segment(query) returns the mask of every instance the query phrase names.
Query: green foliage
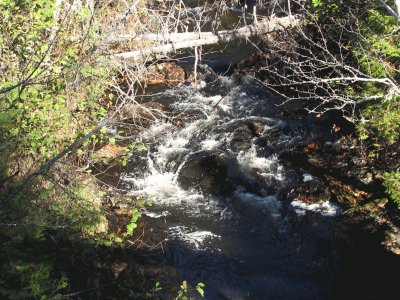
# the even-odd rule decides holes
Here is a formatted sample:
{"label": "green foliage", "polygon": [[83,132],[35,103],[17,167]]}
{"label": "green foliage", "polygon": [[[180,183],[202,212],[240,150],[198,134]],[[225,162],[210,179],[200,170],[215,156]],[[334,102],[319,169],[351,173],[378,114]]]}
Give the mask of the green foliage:
{"label": "green foliage", "polygon": [[[374,100],[364,102],[359,106],[360,120],[357,126],[359,137],[370,150],[369,157],[382,159],[381,171],[385,172],[384,183],[388,193],[396,203],[400,203],[398,180],[398,172],[390,171],[397,168],[395,161],[398,156],[398,145],[400,138],[400,97],[399,93],[400,81],[400,41],[399,20],[389,14],[379,1],[353,0],[355,1],[313,0],[311,3],[312,17],[322,29],[325,41],[332,45],[341,44],[340,54],[345,64],[364,73],[364,77],[391,80],[391,85],[372,81],[366,82],[361,82],[347,86],[342,92],[351,99],[364,98],[370,98]],[[385,1],[392,7],[396,7],[394,1]],[[333,50],[333,55],[337,55],[337,51]]]}
{"label": "green foliage", "polygon": [[191,299],[187,297],[188,290],[187,281],[185,281],[187,280],[183,281],[180,287],[180,289],[178,293],[178,296],[174,299],[177,300],[181,299],[183,300],[187,300]]}
{"label": "green foliage", "polygon": [[0,285],[0,295],[9,299],[25,299],[29,298],[46,299],[61,299],[61,294],[59,293],[68,288],[68,280],[63,273],[57,281],[52,275],[53,267],[46,263],[37,263],[11,262],[4,266],[2,270],[3,273],[8,275],[7,281],[17,280],[21,280],[24,285],[21,289],[15,290],[3,288]]}
{"label": "green foliage", "polygon": [[[189,292],[188,285],[186,280],[185,279],[182,283],[178,292],[178,296],[174,299],[177,300],[194,300],[194,298],[189,296]],[[197,292],[202,296],[200,297],[204,297],[204,289],[202,289],[206,286],[202,283],[198,283],[196,287],[195,288]]]}
{"label": "green foliage", "polygon": [[205,293],[203,288],[205,287],[205,284],[201,283],[198,283],[196,287],[196,291],[203,297],[204,297],[204,293]]}
{"label": "green foliage", "polygon": [[122,160],[122,166],[125,167],[127,163],[129,158],[132,154],[133,151],[143,152],[148,150],[146,146],[142,143],[139,143],[136,142],[132,143],[128,146],[124,148],[125,152],[125,154]]}
{"label": "green foliage", "polygon": [[[54,146],[52,139],[48,133],[59,128],[50,129],[46,122],[49,112],[53,112],[57,123],[63,114],[62,107],[63,98],[58,93],[63,87],[52,80],[53,73],[48,68],[50,83],[44,91],[41,86],[19,84],[21,80],[28,78],[33,80],[46,70],[38,62],[45,61],[50,45],[45,43],[47,34],[46,30],[54,25],[53,13],[54,9],[52,1],[3,1],[0,5],[0,14],[3,20],[0,24],[2,61],[5,67],[0,83],[0,89],[18,85],[8,93],[0,94],[2,114],[8,113],[10,117],[7,123],[2,122],[1,130],[5,139],[18,139],[17,150],[22,143],[31,155],[43,145],[42,151],[46,152],[51,150]],[[46,157],[49,153],[42,153]]]}
{"label": "green foliage", "polygon": [[[399,22],[392,16],[387,14],[383,9],[367,9],[367,16],[361,30],[369,46],[361,49],[356,49],[355,52],[359,59],[360,66],[370,75],[374,77],[381,78],[390,77],[398,83],[400,82],[398,61],[400,60],[400,35],[398,30]],[[369,137],[378,145],[392,144],[396,142],[400,139],[400,106],[399,95],[385,97],[383,101],[369,105],[363,111],[364,122],[360,123],[359,128],[362,140]],[[366,84],[365,91],[371,95],[386,94],[388,91],[381,92],[377,90],[377,86],[369,87]]]}
{"label": "green foliage", "polygon": [[137,222],[141,214],[138,208],[136,207],[133,208],[132,216],[129,223],[126,228],[126,234],[127,236],[131,236],[136,228],[137,228]]}
{"label": "green foliage", "polygon": [[339,13],[341,9],[340,4],[337,3],[332,1],[316,0],[312,0],[310,4],[310,5],[314,10],[316,15],[322,15],[327,12],[332,13]]}
{"label": "green foliage", "polygon": [[400,103],[399,98],[393,98],[393,99],[368,106],[363,112],[364,120],[359,123],[358,130],[360,134],[360,138],[364,140],[371,138],[377,146],[386,144],[391,145],[400,140]]}
{"label": "green foliage", "polygon": [[158,292],[162,290],[162,288],[160,284],[161,283],[157,281],[155,284],[155,287],[153,288],[153,292]]}
{"label": "green foliage", "polygon": [[136,229],[138,226],[138,220],[142,215],[142,211],[147,207],[152,205],[151,201],[144,200],[138,197],[134,201],[131,197],[127,197],[123,200],[133,206],[129,220],[126,225],[124,231],[116,233],[117,232],[101,232],[96,235],[96,240],[98,245],[112,246],[117,247],[115,246],[120,246],[126,244],[132,244],[132,241],[130,239],[134,234]]}
{"label": "green foliage", "polygon": [[323,1],[321,0],[312,0],[311,3],[311,7],[316,8],[318,8],[324,5]]}
{"label": "green foliage", "polygon": [[[81,240],[85,236],[93,236],[96,232],[107,230],[107,223],[96,203],[96,192],[88,188],[84,189],[78,185],[71,184],[68,193],[60,193],[55,187],[49,187],[34,191],[28,191],[13,201],[7,209],[7,214],[0,217],[0,282],[0,298],[11,299],[61,299],[62,294],[67,293],[71,285],[71,278],[76,283],[74,268],[82,270],[89,261],[86,255],[93,256],[85,253],[95,246],[88,240]],[[76,181],[81,183],[82,179]]]}
{"label": "green foliage", "polygon": [[400,172],[386,172],[384,175],[384,186],[386,187],[386,191],[397,205],[400,209]]}
{"label": "green foliage", "polygon": [[361,67],[363,71],[372,76],[377,77],[384,77],[389,74],[393,75],[396,69],[399,70],[396,61],[398,61],[400,53],[400,37],[398,29],[399,23],[396,19],[387,12],[378,1],[371,1],[359,0],[351,1],[319,0],[312,0],[311,5],[313,17],[323,28],[326,39],[330,39],[335,43],[340,43],[348,49],[350,49],[353,56],[347,56],[346,63],[355,67]]}
{"label": "green foliage", "polygon": [[[0,50],[1,56],[0,67],[0,91],[10,87],[15,87],[7,92],[0,92],[0,129],[3,140],[12,141],[11,149],[14,156],[25,157],[30,156],[35,162],[41,162],[53,156],[73,141],[76,132],[104,116],[107,112],[99,105],[110,75],[107,59],[89,52],[91,40],[98,35],[93,29],[83,33],[72,41],[70,37],[76,34],[73,27],[64,24],[65,19],[55,20],[55,1],[36,0],[32,1],[18,0],[7,0],[0,3]],[[71,22],[82,28],[87,20],[87,12],[68,16]]]}
{"label": "green foliage", "polygon": [[361,21],[360,32],[366,39],[368,47],[362,42],[359,49],[355,48],[355,52],[358,57],[361,66],[369,75],[376,77],[385,77],[389,75],[394,76],[397,68],[399,70],[396,62],[397,62],[400,57],[400,42],[398,30],[398,21],[393,16],[389,15],[381,9],[376,8],[372,8],[365,11],[366,19]]}
{"label": "green foliage", "polygon": [[[64,149],[86,129],[94,126],[107,112],[100,105],[105,90],[112,74],[103,55],[89,51],[92,41],[98,34],[93,25],[89,31],[90,17],[87,12],[75,13],[68,10],[62,12],[60,19],[55,19],[55,0],[5,0],[0,3],[0,197],[11,187],[18,185],[28,174],[37,170],[40,165]],[[68,167],[62,167],[48,177],[39,177],[32,183],[32,188],[13,200],[0,217],[0,254],[0,299],[58,299],[70,286],[69,280],[71,273],[68,267],[69,256],[64,257],[65,262],[56,261],[61,250],[56,245],[65,240],[77,240],[107,229],[107,223],[96,202],[95,191],[83,186],[83,182],[72,182],[65,188],[54,182],[63,181],[63,173],[69,172]],[[71,259],[78,260],[81,254],[71,254]],[[65,249],[71,250],[71,245],[65,245]],[[11,226],[3,224],[16,224]]]}

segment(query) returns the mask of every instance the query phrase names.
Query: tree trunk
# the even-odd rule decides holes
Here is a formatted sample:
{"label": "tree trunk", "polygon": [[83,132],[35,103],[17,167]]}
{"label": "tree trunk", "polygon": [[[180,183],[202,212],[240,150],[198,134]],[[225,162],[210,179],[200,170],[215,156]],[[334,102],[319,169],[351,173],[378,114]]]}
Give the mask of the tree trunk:
{"label": "tree trunk", "polygon": [[150,33],[134,37],[130,36],[120,36],[107,41],[115,43],[131,40],[139,42],[153,42],[154,46],[132,51],[112,55],[116,60],[130,59],[137,62],[141,62],[153,59],[161,54],[165,55],[180,49],[215,44],[222,42],[227,42],[241,38],[248,38],[256,35],[263,34],[300,25],[302,19],[295,17],[289,17],[275,17],[237,29],[220,31],[216,33],[210,32],[196,32],[172,33],[165,35]]}

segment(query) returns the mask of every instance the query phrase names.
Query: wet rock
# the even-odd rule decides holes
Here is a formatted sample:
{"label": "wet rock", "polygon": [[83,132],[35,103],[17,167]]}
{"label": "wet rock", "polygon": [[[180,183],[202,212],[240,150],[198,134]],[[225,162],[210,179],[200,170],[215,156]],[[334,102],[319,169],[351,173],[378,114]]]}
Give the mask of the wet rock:
{"label": "wet rock", "polygon": [[363,183],[364,185],[368,185],[373,183],[375,179],[375,177],[373,173],[369,171],[363,170],[365,171],[357,175],[357,179]]}
{"label": "wet rock", "polygon": [[122,147],[112,144],[107,144],[98,151],[97,152],[97,156],[101,158],[104,157],[116,157],[122,155],[124,152],[124,147]]}
{"label": "wet rock", "polygon": [[360,190],[349,184],[346,184],[337,179],[330,176],[325,176],[329,182],[330,189],[332,193],[336,196],[336,201],[345,207],[352,207],[358,204],[367,199],[372,195],[364,191]]}
{"label": "wet rock", "polygon": [[377,213],[384,209],[385,207],[388,203],[389,202],[388,199],[384,198],[383,199],[379,199],[372,201],[369,202],[362,207],[373,213]]}
{"label": "wet rock", "polygon": [[137,121],[142,119],[146,120],[153,119],[161,114],[164,109],[163,103],[158,102],[154,101],[150,101],[145,103],[141,104],[128,103],[123,106],[119,114],[120,119],[125,120],[133,120]]}
{"label": "wet rock", "polygon": [[173,83],[177,84],[185,80],[186,74],[185,70],[183,67],[177,66],[179,65],[172,63],[168,63],[170,64],[164,64],[163,71],[165,75],[165,77],[168,82],[169,83]]}
{"label": "wet rock", "polygon": [[233,132],[232,137],[230,144],[232,150],[235,151],[240,151],[249,149],[252,145],[252,141],[253,137],[259,136],[259,135],[263,128],[262,124],[256,123],[248,123],[236,128]]}
{"label": "wet rock", "polygon": [[254,117],[252,116],[250,117],[234,119],[230,121],[216,127],[214,131],[221,132],[233,132],[234,130],[243,126],[248,126],[253,136],[259,136],[266,126],[273,128],[284,128],[285,124],[283,121],[275,118],[261,117]]}
{"label": "wet rock", "polygon": [[[197,68],[198,76],[208,84],[212,84],[213,82],[217,81],[219,76],[215,72],[209,65],[205,64],[199,64]],[[191,74],[192,79],[194,79],[194,74]]]}
{"label": "wet rock", "polygon": [[168,63],[163,63],[152,65],[147,68],[147,73],[145,77],[145,82],[149,84],[162,84],[166,83],[171,84],[178,84],[184,81],[186,76],[186,73],[184,68],[172,62],[166,62]]}
{"label": "wet rock", "polygon": [[[400,255],[400,230],[398,225],[397,214],[392,214],[390,211],[390,203],[387,197],[370,201],[368,203],[354,207],[348,210],[344,216],[344,224],[352,230],[363,230],[366,234],[366,239],[370,240],[375,235],[376,239],[374,247],[378,247],[379,244],[383,246],[385,250],[390,252],[396,255]],[[356,233],[356,237],[360,236],[360,233]]]}
{"label": "wet rock", "polygon": [[114,159],[118,157],[123,155],[125,152],[125,148],[114,144],[108,144],[104,146],[96,152],[96,157],[99,159]]}
{"label": "wet rock", "polygon": [[234,191],[237,184],[240,179],[240,171],[236,162],[230,158],[223,152],[201,151],[190,155],[184,165],[179,172],[178,176],[178,180],[182,187],[186,189],[194,188],[198,187],[213,193],[229,194]]}
{"label": "wet rock", "polygon": [[246,57],[239,62],[237,66],[237,70],[248,70],[246,71],[253,70],[251,71],[259,70],[261,66],[265,66],[266,63],[264,55],[260,55],[259,53],[254,53]]}
{"label": "wet rock", "polygon": [[217,90],[219,95],[224,96],[228,95],[232,90],[234,87],[233,82],[232,82],[224,77],[219,76],[214,73],[207,71],[206,71],[202,74],[202,78],[208,83],[204,86],[202,86],[201,90],[200,90],[203,95],[207,97],[215,95]]}
{"label": "wet rock", "polygon": [[122,216],[131,216],[132,214],[132,208],[129,208],[120,207],[113,209],[113,213],[114,211],[115,215]]}
{"label": "wet rock", "polygon": [[278,154],[287,152],[294,147],[298,143],[305,139],[301,134],[297,135],[293,135],[292,133],[286,131],[286,128],[282,128],[276,127],[272,129],[266,130],[264,134],[255,140],[255,144],[267,150],[270,154],[274,153]]}
{"label": "wet rock", "polygon": [[297,199],[303,202],[308,204],[329,201],[331,197],[331,193],[330,193],[329,189],[323,181],[318,179],[313,179],[313,180],[305,182],[294,189],[293,194]]}
{"label": "wet rock", "polygon": [[139,176],[148,172],[149,168],[149,157],[147,151],[138,151],[132,150],[134,151],[133,155],[130,155],[127,165],[124,168],[124,172],[126,172],[130,174],[132,174],[132,176]]}
{"label": "wet rock", "polygon": [[385,239],[382,243],[385,247],[388,250],[393,253],[397,255],[400,255],[400,229],[396,226],[392,224],[390,224],[389,228],[385,233]]}
{"label": "wet rock", "polygon": [[168,170],[169,170],[175,173],[179,170],[178,169],[183,161],[184,161],[185,157],[189,152],[189,150],[181,150],[183,151],[173,152],[168,155],[168,156],[166,165]]}
{"label": "wet rock", "polygon": [[123,271],[128,267],[128,264],[125,262],[115,262],[111,267],[112,272],[114,276],[114,278],[118,278]]}

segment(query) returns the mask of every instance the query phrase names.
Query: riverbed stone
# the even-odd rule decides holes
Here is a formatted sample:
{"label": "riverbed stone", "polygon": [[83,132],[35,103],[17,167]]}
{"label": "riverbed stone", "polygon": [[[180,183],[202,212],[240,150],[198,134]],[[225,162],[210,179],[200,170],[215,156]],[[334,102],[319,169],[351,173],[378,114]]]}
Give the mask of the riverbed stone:
{"label": "riverbed stone", "polygon": [[385,235],[385,239],[382,243],[388,251],[389,251],[396,255],[400,255],[400,230],[398,227],[391,223],[388,230],[386,230]]}
{"label": "riverbed stone", "polygon": [[322,180],[315,178],[315,179],[303,183],[295,188],[293,193],[296,198],[301,201],[308,204],[324,202],[330,200],[331,194],[328,187]]}
{"label": "riverbed stone", "polygon": [[333,195],[335,195],[336,201],[345,207],[352,207],[357,205],[369,198],[372,195],[366,191],[360,190],[349,184],[344,183],[341,181],[331,176],[326,176],[329,183],[330,189]]}
{"label": "riverbed stone", "polygon": [[239,151],[246,150],[250,148],[252,144],[251,140],[252,140],[253,136],[252,132],[249,126],[245,125],[244,125],[237,128],[236,128],[232,134],[232,138],[230,144],[231,148],[235,151]]}
{"label": "riverbed stone", "polygon": [[160,116],[164,110],[164,103],[157,101],[150,101],[141,104],[135,103],[128,103],[124,105],[118,115],[121,120],[127,121],[131,121],[139,122],[143,125],[147,124],[151,120],[155,117]]}
{"label": "riverbed stone", "polygon": [[125,151],[125,148],[114,144],[108,144],[96,151],[96,157],[99,159],[114,159],[123,155],[124,155]]}
{"label": "riverbed stone", "polygon": [[236,182],[240,176],[240,171],[236,162],[231,159],[228,155],[222,152],[200,151],[189,156],[183,166],[180,170],[178,176],[178,181],[182,187],[186,189],[195,188],[200,188],[213,193],[229,194],[229,193],[233,192],[236,186]]}
{"label": "riverbed stone", "polygon": [[149,84],[162,84],[166,83],[169,84],[176,85],[184,81],[186,76],[186,73],[184,68],[173,62],[162,63],[153,65],[148,67],[145,79],[145,82]]}
{"label": "riverbed stone", "polygon": [[253,143],[252,141],[254,137],[259,137],[263,131],[266,125],[256,122],[249,122],[249,123],[241,125],[233,129],[230,146],[233,151],[242,151],[250,149]]}

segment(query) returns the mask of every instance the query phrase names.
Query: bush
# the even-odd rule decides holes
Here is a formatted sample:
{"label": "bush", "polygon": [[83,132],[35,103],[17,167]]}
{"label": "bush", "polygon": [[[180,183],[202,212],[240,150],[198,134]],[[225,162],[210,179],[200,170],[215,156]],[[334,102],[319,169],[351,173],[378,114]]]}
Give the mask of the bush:
{"label": "bush", "polygon": [[400,209],[400,172],[386,172],[384,175],[384,183],[387,192],[393,200],[397,205]]}
{"label": "bush", "polygon": [[[107,61],[101,53],[91,51],[92,42],[99,36],[85,7],[77,11],[61,9],[57,18],[56,1],[40,0],[6,0],[0,2],[0,201],[30,175],[35,173],[47,161],[63,150],[79,136],[96,125],[106,112],[101,106],[103,96],[113,73]],[[98,193],[94,184],[88,185],[87,176],[79,174],[70,175],[76,171],[68,157],[64,162],[36,177],[29,188],[22,192],[6,207],[0,202],[0,299],[57,299],[69,286],[67,273],[62,270],[67,268],[69,259],[80,259],[81,253],[67,255],[65,263],[60,263],[57,256],[60,252],[73,249],[69,243],[92,236],[101,230],[106,230],[105,218],[100,209]],[[64,245],[64,249],[57,249],[60,244]]]}

